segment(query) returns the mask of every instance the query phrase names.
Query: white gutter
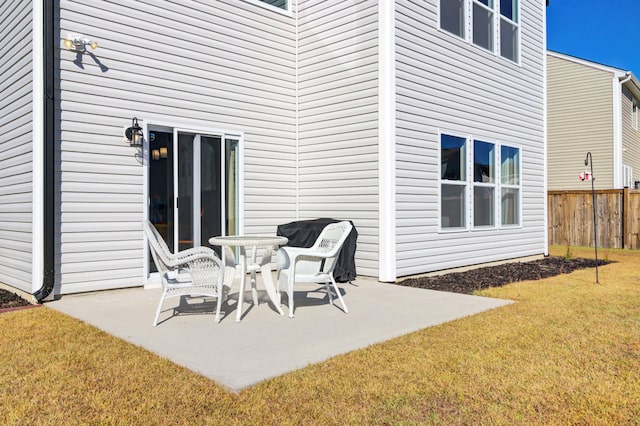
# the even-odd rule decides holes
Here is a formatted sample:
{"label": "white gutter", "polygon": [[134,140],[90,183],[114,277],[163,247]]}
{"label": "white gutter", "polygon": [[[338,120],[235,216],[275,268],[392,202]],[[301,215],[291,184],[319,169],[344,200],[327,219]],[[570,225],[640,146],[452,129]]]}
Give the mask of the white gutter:
{"label": "white gutter", "polygon": [[394,282],[396,278],[396,202],[395,189],[396,185],[395,162],[396,155],[395,150],[396,99],[395,82],[395,1],[385,1],[378,1],[378,102],[379,126],[378,133],[379,195],[379,239],[378,272],[379,280],[383,282]]}

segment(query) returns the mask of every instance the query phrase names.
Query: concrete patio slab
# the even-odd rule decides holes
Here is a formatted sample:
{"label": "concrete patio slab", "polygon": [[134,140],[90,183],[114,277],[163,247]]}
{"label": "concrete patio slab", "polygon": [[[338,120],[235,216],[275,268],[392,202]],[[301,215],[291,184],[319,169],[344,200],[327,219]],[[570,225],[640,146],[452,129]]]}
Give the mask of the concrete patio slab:
{"label": "concrete patio slab", "polygon": [[[302,287],[296,291],[296,314],[294,320],[287,317],[287,306],[282,306],[286,316],[281,316],[267,302],[254,306],[246,303],[242,322],[235,322],[235,300],[238,294],[231,291],[230,302],[223,305],[226,311],[220,324],[214,323],[214,302],[187,303],[176,298],[165,301],[160,323],[156,328],[151,325],[162,290],[137,288],[68,295],[47,303],[49,307],[69,315],[199,373],[236,392],[265,380],[350,351],[358,349],[427,327],[509,304],[510,301],[385,284],[366,278],[359,278],[352,283],[339,284],[350,312],[345,315],[337,300],[335,306],[329,305],[326,293],[313,291],[314,286]],[[250,301],[252,297],[248,293],[244,301]],[[266,294],[261,294],[261,299],[266,300]]]}

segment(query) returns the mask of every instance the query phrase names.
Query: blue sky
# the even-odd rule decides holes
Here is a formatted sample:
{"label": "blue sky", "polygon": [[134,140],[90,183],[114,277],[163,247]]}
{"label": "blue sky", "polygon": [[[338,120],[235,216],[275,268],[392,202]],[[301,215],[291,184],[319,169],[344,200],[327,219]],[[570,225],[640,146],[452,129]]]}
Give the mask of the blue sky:
{"label": "blue sky", "polygon": [[547,10],[547,49],[567,54],[633,72],[636,77],[640,79],[640,0],[551,0]]}

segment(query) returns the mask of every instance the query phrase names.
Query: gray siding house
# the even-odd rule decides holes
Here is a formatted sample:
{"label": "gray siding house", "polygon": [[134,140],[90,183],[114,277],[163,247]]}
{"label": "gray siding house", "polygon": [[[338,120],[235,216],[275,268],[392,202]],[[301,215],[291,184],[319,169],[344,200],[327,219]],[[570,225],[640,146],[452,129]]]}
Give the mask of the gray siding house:
{"label": "gray siding house", "polygon": [[[0,0],[1,45],[0,184],[0,282],[41,299],[61,294],[144,285],[157,281],[142,232],[142,220],[151,219],[175,250],[206,243],[210,235],[275,233],[277,225],[300,219],[327,217],[352,220],[359,234],[356,256],[357,273],[390,283],[403,276],[544,254],[546,250],[545,120],[545,4],[537,0],[422,0],[275,0],[153,1],[107,0],[61,1]],[[133,147],[124,133],[139,125],[142,145]]]}
{"label": "gray siding house", "polygon": [[587,151],[592,153],[596,189],[620,189],[624,187],[633,188],[640,177],[640,131],[638,125],[638,106],[640,98],[640,82],[631,72],[551,51],[547,53],[548,105],[548,190],[568,190],[591,189],[577,178],[585,169],[584,162]]}

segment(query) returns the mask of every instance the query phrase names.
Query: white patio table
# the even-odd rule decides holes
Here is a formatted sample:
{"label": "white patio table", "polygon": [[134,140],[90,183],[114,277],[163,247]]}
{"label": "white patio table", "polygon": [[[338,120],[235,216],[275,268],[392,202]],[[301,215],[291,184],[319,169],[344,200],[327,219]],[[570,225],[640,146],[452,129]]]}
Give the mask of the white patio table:
{"label": "white patio table", "polygon": [[[276,289],[272,278],[270,261],[272,252],[274,248],[288,243],[288,238],[279,236],[249,235],[239,235],[237,236],[219,236],[210,238],[209,243],[213,245],[235,247],[239,247],[239,264],[241,267],[241,272],[240,289],[238,299],[236,322],[241,321],[244,298],[244,292],[247,272],[251,273],[252,296],[254,305],[258,305],[259,303],[256,285],[256,272],[260,270],[264,286],[267,293],[280,315],[284,315],[278,299]],[[257,248],[263,247],[267,250],[258,264],[256,259]],[[247,261],[246,248],[251,247],[251,259]],[[223,265],[226,266],[226,256],[222,256]]]}

